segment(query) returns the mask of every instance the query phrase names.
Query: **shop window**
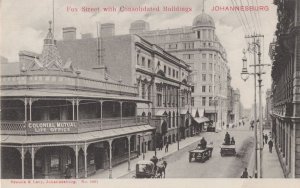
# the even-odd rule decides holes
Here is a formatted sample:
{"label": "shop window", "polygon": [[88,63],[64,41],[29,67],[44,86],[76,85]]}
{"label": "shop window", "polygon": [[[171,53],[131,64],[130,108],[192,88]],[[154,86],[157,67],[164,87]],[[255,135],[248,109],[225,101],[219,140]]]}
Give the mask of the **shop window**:
{"label": "shop window", "polygon": [[52,154],[50,157],[50,167],[51,171],[54,171],[59,169],[59,155],[57,154]]}

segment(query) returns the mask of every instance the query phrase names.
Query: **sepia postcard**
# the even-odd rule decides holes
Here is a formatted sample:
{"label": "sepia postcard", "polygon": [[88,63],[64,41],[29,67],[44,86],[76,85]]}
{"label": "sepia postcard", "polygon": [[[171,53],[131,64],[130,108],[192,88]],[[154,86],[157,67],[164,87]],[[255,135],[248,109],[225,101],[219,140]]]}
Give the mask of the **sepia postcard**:
{"label": "sepia postcard", "polygon": [[268,187],[298,187],[300,183],[300,135],[300,0],[1,0],[0,5],[0,104],[1,186],[6,187],[132,187]]}

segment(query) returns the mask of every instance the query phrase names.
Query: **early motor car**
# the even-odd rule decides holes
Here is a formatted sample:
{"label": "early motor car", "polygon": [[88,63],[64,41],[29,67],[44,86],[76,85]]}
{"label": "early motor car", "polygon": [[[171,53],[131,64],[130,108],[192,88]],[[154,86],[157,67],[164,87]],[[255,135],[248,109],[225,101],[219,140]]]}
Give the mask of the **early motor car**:
{"label": "early motor car", "polygon": [[221,145],[221,151],[220,149],[221,156],[230,155],[236,155],[236,153],[235,144],[227,145],[223,145],[225,144]]}
{"label": "early motor car", "polygon": [[155,168],[155,166],[153,162],[152,161],[142,160],[143,161],[139,161],[136,165],[136,171],[135,178],[155,178],[156,173]]}

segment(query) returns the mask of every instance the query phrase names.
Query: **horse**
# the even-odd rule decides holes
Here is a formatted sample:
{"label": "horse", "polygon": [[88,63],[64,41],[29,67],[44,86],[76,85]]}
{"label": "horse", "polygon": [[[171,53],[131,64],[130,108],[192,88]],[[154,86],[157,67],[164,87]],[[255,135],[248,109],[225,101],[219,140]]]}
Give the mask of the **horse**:
{"label": "horse", "polygon": [[165,171],[167,166],[167,162],[165,161],[163,161],[163,163],[157,166],[156,177],[159,178],[165,178]]}

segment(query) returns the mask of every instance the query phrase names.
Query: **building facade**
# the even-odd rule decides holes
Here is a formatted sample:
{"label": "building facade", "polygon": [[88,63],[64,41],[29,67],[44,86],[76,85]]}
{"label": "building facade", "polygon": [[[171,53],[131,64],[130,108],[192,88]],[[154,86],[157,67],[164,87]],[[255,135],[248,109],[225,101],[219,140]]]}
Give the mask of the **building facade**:
{"label": "building facade", "polygon": [[271,115],[269,114],[271,114],[270,110],[271,112],[272,102],[272,93],[271,89],[267,89],[266,94],[266,102],[265,109],[264,128],[266,129],[270,129],[271,127]]}
{"label": "building facade", "polygon": [[149,125],[147,118],[137,116],[137,103],[149,104],[150,100],[138,98],[138,87],[117,82],[96,71],[91,71],[75,68],[71,59],[64,61],[59,54],[51,29],[50,29],[44,41],[43,52],[39,54],[23,51],[19,53],[20,59],[19,63],[7,63],[1,64],[1,166],[1,178],[17,179],[22,178],[48,178],[64,178],[67,165],[71,170],[71,178],[81,178],[86,177],[102,169],[110,169],[109,177],[113,177],[112,166],[127,161],[130,170],[130,159],[134,158],[141,154],[140,148],[147,133],[155,134],[155,129]]}
{"label": "building facade", "polygon": [[296,0],[275,0],[274,3],[277,7],[278,18],[277,29],[275,33],[276,39],[270,46],[270,55],[273,62],[272,71],[272,80],[273,108],[271,112],[272,119],[273,135],[275,139],[275,144],[284,173],[286,177],[295,178],[300,178],[300,99],[300,92],[299,88],[300,72],[300,11],[300,1]]}
{"label": "building facade", "polygon": [[180,28],[160,30],[149,30],[149,24],[142,20],[138,20],[132,23],[130,29],[130,33],[139,35],[152,43],[156,44],[166,51],[179,58],[187,62],[187,64],[191,66],[192,72],[191,77],[192,85],[192,108],[205,110],[205,116],[217,123],[219,129],[228,122],[228,105],[227,90],[229,69],[226,52],[220,41],[215,33],[215,24],[213,18],[204,12],[201,14],[194,18],[192,26]]}
{"label": "building facade", "polygon": [[[100,37],[93,38],[93,37],[77,39],[74,31],[72,39],[65,38],[57,43],[61,55],[63,60],[67,60],[69,57],[73,57],[73,63],[81,69],[103,71],[110,74],[110,78],[125,84],[131,85],[138,88],[138,98],[141,100],[149,100],[151,103],[139,103],[137,107],[137,115],[148,118],[151,125],[157,128],[155,139],[152,134],[144,135],[143,145],[141,150],[152,150],[160,145],[169,142],[170,144],[175,142],[179,139],[192,135],[194,132],[194,128],[191,124],[189,113],[191,102],[190,66],[186,63],[157,46],[134,34],[120,35],[114,35],[114,24],[101,24],[101,28]],[[86,61],[82,64],[84,58]]]}

